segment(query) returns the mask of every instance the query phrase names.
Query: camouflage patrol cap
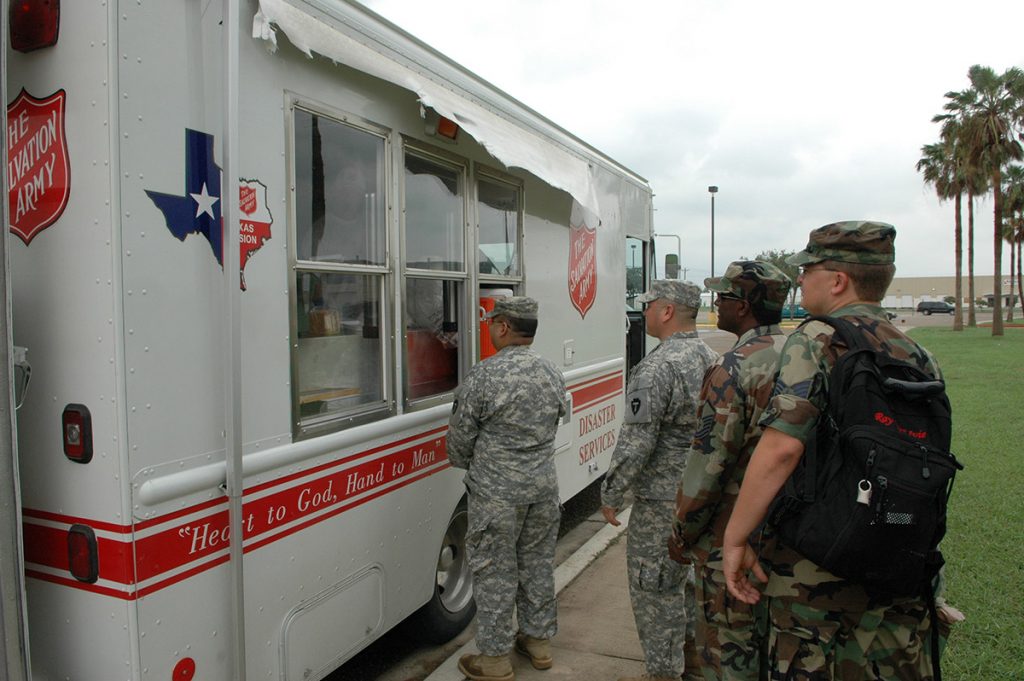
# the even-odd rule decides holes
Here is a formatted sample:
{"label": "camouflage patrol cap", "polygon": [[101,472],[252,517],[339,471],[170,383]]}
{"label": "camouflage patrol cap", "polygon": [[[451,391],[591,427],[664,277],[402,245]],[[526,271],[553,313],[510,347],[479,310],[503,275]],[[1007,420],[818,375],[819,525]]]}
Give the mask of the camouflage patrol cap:
{"label": "camouflage patrol cap", "polygon": [[868,264],[890,264],[894,262],[894,242],[896,231],[891,224],[873,221],[844,221],[826,225],[812,231],[806,249],[787,258],[787,263],[795,265],[806,265],[829,260],[841,262]]}
{"label": "camouflage patrol cap", "polygon": [[538,302],[533,298],[522,296],[516,297],[501,297],[495,299],[494,308],[485,315],[485,319],[489,319],[499,316],[503,316],[511,318],[527,320],[538,320]]}
{"label": "camouflage patrol cap", "polygon": [[649,303],[661,299],[695,310],[700,309],[700,288],[694,283],[675,280],[653,280],[648,291],[637,297],[636,301],[640,303]]}
{"label": "camouflage patrol cap", "polygon": [[751,306],[772,310],[781,310],[792,285],[790,278],[781,269],[767,262],[754,260],[731,262],[722,277],[705,278],[704,283],[709,290],[734,295],[749,302]]}

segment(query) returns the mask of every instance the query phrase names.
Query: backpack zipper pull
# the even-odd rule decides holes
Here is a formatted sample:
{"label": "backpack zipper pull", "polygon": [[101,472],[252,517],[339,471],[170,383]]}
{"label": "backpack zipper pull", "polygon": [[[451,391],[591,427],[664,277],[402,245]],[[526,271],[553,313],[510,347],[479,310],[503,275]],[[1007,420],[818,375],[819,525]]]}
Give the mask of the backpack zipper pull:
{"label": "backpack zipper pull", "polygon": [[887,476],[880,475],[876,477],[879,493],[877,496],[877,501],[875,505],[875,517],[871,524],[876,524],[879,522],[882,515],[884,501],[888,483]]}
{"label": "backpack zipper pull", "polygon": [[872,489],[872,485],[870,481],[866,479],[861,479],[858,484],[858,492],[856,498],[856,502],[866,506],[870,506],[871,495]]}
{"label": "backpack zipper pull", "polygon": [[920,446],[922,462],[922,467],[921,474],[923,479],[929,479],[931,474],[928,464],[928,452],[927,448],[922,445]]}

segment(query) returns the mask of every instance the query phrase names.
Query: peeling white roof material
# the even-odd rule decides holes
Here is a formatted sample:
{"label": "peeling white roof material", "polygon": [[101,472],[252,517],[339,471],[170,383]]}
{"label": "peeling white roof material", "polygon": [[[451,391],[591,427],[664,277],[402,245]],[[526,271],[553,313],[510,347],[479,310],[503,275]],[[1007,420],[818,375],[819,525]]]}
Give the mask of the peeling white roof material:
{"label": "peeling white roof material", "polygon": [[[443,71],[451,70],[456,65],[419,44],[412,45],[431,64],[404,64],[394,58],[394,46],[387,45],[338,16],[338,12],[361,12],[370,17],[368,10],[357,10],[341,3],[308,2],[311,8],[324,10],[322,19],[284,0],[259,0],[259,8],[253,20],[253,37],[267,41],[276,50],[276,29],[282,30],[293,45],[310,57],[315,53],[414,92],[421,104],[454,121],[505,166],[525,169],[550,185],[565,191],[591,212],[600,215],[593,173],[588,161],[526,126],[517,124],[473,100],[471,95],[439,75],[431,78],[430,67]],[[378,28],[400,38],[402,34],[398,28],[381,24]],[[469,78],[468,72],[456,71],[464,80]],[[523,107],[527,114],[539,117]]]}

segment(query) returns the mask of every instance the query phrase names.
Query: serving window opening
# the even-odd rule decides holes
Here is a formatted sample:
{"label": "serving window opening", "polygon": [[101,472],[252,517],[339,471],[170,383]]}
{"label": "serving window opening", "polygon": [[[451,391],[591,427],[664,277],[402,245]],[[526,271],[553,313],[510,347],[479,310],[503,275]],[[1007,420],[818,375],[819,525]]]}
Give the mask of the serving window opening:
{"label": "serving window opening", "polygon": [[404,325],[406,358],[404,375],[406,404],[410,406],[434,403],[449,396],[458,384],[468,330],[464,322],[468,273],[466,265],[466,167],[457,160],[433,155],[423,149],[407,148],[404,155],[403,201],[405,266]]}

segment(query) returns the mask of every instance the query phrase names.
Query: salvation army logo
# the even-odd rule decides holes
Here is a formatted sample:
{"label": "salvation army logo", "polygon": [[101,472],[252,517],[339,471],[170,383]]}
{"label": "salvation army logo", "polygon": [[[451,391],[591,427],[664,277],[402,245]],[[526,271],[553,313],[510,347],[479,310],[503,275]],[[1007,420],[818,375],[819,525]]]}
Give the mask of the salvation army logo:
{"label": "salvation army logo", "polygon": [[240,188],[240,211],[245,215],[250,216],[257,211],[258,201],[257,192],[255,188],[243,184]]}
{"label": "salvation army logo", "polygon": [[7,136],[10,230],[28,245],[36,235],[54,223],[64,212],[70,196],[70,166],[65,129],[66,92],[62,89],[43,99],[34,98],[24,88],[7,108]]}
{"label": "salvation army logo", "polygon": [[570,300],[583,319],[595,302],[596,296],[597,273],[596,268],[596,230],[581,222],[578,226],[570,225],[570,241],[568,271],[568,288]]}

